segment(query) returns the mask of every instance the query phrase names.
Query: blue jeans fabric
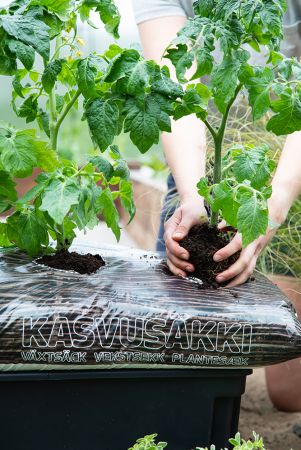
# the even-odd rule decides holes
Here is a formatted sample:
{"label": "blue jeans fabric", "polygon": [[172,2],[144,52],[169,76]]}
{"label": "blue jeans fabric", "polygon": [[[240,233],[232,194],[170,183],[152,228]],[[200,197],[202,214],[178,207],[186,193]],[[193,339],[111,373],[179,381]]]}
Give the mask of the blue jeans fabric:
{"label": "blue jeans fabric", "polygon": [[157,251],[166,254],[166,249],[164,239],[164,223],[171,217],[178,206],[177,195],[177,191],[175,181],[172,175],[173,174],[169,174],[167,181],[167,186],[168,190],[164,200],[163,206],[160,217],[160,224],[158,236],[156,246]]}

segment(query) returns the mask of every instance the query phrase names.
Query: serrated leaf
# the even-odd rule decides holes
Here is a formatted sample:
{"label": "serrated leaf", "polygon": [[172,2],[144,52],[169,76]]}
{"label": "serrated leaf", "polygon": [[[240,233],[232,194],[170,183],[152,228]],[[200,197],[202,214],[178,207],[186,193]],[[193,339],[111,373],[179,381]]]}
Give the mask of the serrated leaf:
{"label": "serrated leaf", "polygon": [[223,217],[230,226],[236,227],[237,221],[237,213],[239,205],[233,196],[233,190],[229,183],[225,179],[218,184],[213,186],[212,193],[213,197],[212,208],[215,212],[221,211]]}
{"label": "serrated leaf", "polygon": [[208,183],[208,178],[206,177],[204,177],[200,179],[201,180],[197,183],[197,187],[199,195],[203,197],[207,202],[210,205],[212,203],[212,199],[210,195],[210,191]]}
{"label": "serrated leaf", "polygon": [[38,104],[36,96],[32,94],[24,100],[22,104],[20,106],[17,111],[17,116],[26,118],[26,123],[28,123],[34,121],[37,115],[38,108]]}
{"label": "serrated leaf", "polygon": [[49,215],[56,223],[61,225],[63,223],[64,219],[69,212],[72,206],[78,203],[80,194],[80,188],[78,184],[73,180],[68,178],[62,179],[55,179],[49,183],[44,192],[42,196],[42,203],[40,207],[40,211],[46,211]]}
{"label": "serrated leaf", "polygon": [[16,185],[14,181],[13,181],[8,173],[2,170],[0,172],[0,213],[1,213],[7,210],[11,207],[12,203],[16,201],[17,199],[17,193],[15,187]]}
{"label": "serrated leaf", "polygon": [[47,225],[42,215],[37,213],[34,209],[25,213],[17,212],[7,218],[7,233],[9,240],[17,245],[21,249],[26,251],[30,256],[34,256],[40,253],[43,246],[48,246],[48,240]]}
{"label": "serrated leaf", "polygon": [[48,33],[49,27],[42,21],[30,15],[13,14],[15,15],[4,15],[0,16],[0,22],[7,34],[20,41],[32,47],[44,58],[48,61],[50,49],[50,38]]}
{"label": "serrated leaf", "polygon": [[99,155],[97,156],[92,157],[88,160],[99,170],[99,172],[103,173],[103,174],[107,181],[109,181],[113,175],[114,173],[114,169],[112,165],[108,160],[103,157]]}
{"label": "serrated leaf", "polygon": [[173,64],[175,66],[176,72],[177,77],[180,82],[183,83],[187,82],[185,75],[187,71],[192,65],[194,58],[193,53],[188,51],[188,48],[186,44],[179,44],[174,48],[169,48],[166,53],[165,57],[169,59]]}
{"label": "serrated leaf", "polygon": [[177,120],[184,116],[194,113],[199,117],[203,119],[207,116],[207,109],[209,100],[211,96],[211,92],[207,86],[201,83],[194,85],[189,85],[184,93],[182,99],[175,108],[174,115],[175,120]]}
{"label": "serrated leaf", "polygon": [[105,221],[107,225],[113,232],[118,242],[120,238],[119,216],[118,212],[115,206],[111,191],[108,187],[102,191],[102,192],[98,199],[98,206],[101,210]]}
{"label": "serrated leaf", "polygon": [[120,182],[119,190],[119,194],[122,206],[128,212],[130,216],[130,218],[129,222],[131,222],[135,215],[136,210],[134,202],[133,194],[133,190],[132,183],[126,179],[122,179]]}
{"label": "serrated leaf", "polygon": [[267,130],[273,132],[277,135],[285,135],[301,130],[301,94],[299,93],[284,92],[279,99],[272,102],[272,109],[276,114],[272,117],[270,119],[267,124]]}
{"label": "serrated leaf", "polygon": [[141,153],[145,153],[153,144],[159,142],[159,127],[157,122],[157,118],[160,114],[160,108],[157,102],[151,96],[146,96],[144,100],[141,100],[133,98],[128,99],[126,106],[126,115],[124,125],[124,131],[130,133],[130,137],[133,143],[137,146]]}
{"label": "serrated leaf", "polygon": [[61,20],[66,20],[68,19],[68,15],[72,8],[72,0],[31,0],[30,2],[30,6],[43,6],[47,8],[48,10],[57,14]]}
{"label": "serrated leaf", "polygon": [[256,194],[251,194],[243,195],[240,201],[240,206],[237,213],[237,226],[238,230],[242,235],[243,247],[245,247],[256,239],[261,235],[265,235],[268,225],[268,211],[267,206],[262,204],[262,203]]}
{"label": "serrated leaf", "polygon": [[62,68],[62,60],[58,59],[51,61],[45,68],[41,79],[44,89],[47,93],[51,92],[57,80],[57,75],[61,72]]}
{"label": "serrated leaf", "polygon": [[121,159],[120,159],[116,165],[114,167],[114,171],[113,175],[114,177],[118,177],[125,180],[128,180],[130,176],[130,171],[127,164],[125,160]]}
{"label": "serrated leaf", "polygon": [[8,46],[11,52],[13,52],[16,56],[22,63],[27,70],[31,70],[33,66],[35,58],[35,52],[33,48],[23,43],[23,42],[10,39],[8,43]]}
{"label": "serrated leaf", "polygon": [[133,49],[129,49],[123,51],[119,54],[111,61],[109,65],[105,76],[104,81],[111,83],[129,75],[140,59],[140,55],[138,51]]}
{"label": "serrated leaf", "polygon": [[0,49],[0,75],[4,75],[9,76],[13,75],[16,72],[17,68],[17,64],[16,59],[12,57],[7,55]]}
{"label": "serrated leaf", "polygon": [[249,56],[248,52],[243,50],[239,51],[234,51],[230,54],[226,54],[220,64],[215,66],[213,70],[211,79],[213,90],[215,103],[222,114],[224,114],[226,110],[227,106],[233,98],[238,84],[238,75],[240,70],[242,66],[247,60]]}
{"label": "serrated leaf", "polygon": [[119,108],[114,99],[104,99],[98,98],[87,103],[85,111],[88,123],[93,139],[98,145],[100,150],[103,151],[113,142],[115,136],[118,135],[119,129]]}
{"label": "serrated leaf", "polygon": [[9,239],[7,233],[7,224],[5,223],[1,223],[0,221],[0,247],[5,247],[3,248],[9,247],[13,245],[11,241]]}
{"label": "serrated leaf", "polygon": [[205,75],[210,74],[213,68],[214,59],[210,52],[206,48],[202,47],[196,51],[196,61],[197,67],[196,71],[192,77],[191,76],[191,80],[199,79]]}
{"label": "serrated leaf", "polygon": [[272,69],[268,67],[256,67],[254,73],[251,72],[251,76],[244,80],[244,83],[248,90],[249,94],[249,102],[252,108],[253,120],[258,120],[269,110],[271,102],[270,101],[270,92],[274,79],[274,75]]}
{"label": "serrated leaf", "polygon": [[96,55],[92,54],[86,58],[80,61],[78,65],[78,69],[77,75],[78,81],[78,85],[82,93],[86,97],[90,97],[95,95],[95,79],[98,73],[100,72],[104,73],[106,68],[107,64],[102,58]]}
{"label": "serrated leaf", "polygon": [[48,172],[51,172],[55,170],[59,167],[59,162],[57,157],[57,153],[49,147],[49,144],[43,141],[41,141],[35,140],[33,144],[35,152],[37,163],[37,167],[42,169]]}
{"label": "serrated leaf", "polygon": [[181,98],[183,95],[183,89],[181,85],[177,83],[176,83],[169,78],[163,74],[161,74],[161,78],[153,82],[151,87],[152,91],[174,99]]}
{"label": "serrated leaf", "polygon": [[33,168],[37,166],[37,158],[34,146],[35,136],[35,130],[26,130],[16,131],[11,134],[3,129],[0,128],[0,141],[1,161],[6,170],[14,176],[21,178],[28,176],[32,173]]}
{"label": "serrated leaf", "polygon": [[106,30],[110,33],[117,39],[119,38],[119,34],[118,30],[120,22],[120,15],[118,10],[113,0],[99,0],[98,3],[97,10],[99,13],[101,19],[105,26]]}

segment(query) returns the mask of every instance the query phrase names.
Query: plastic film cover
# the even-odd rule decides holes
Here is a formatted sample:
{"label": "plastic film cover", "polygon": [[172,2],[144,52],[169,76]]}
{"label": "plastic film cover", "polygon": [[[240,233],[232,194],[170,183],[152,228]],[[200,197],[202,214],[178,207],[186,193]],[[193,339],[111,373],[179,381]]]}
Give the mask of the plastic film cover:
{"label": "plastic film cover", "polygon": [[279,289],[262,276],[256,276],[255,280],[237,288],[212,290],[200,289],[200,283],[190,279],[183,279],[169,275],[163,262],[157,254],[117,246],[96,248],[81,243],[71,249],[84,253],[99,253],[105,259],[106,265],[90,276],[52,269],[38,264],[19,251],[13,249],[0,252],[0,371],[21,370],[81,369],[106,368],[110,369],[127,368],[242,368],[269,365],[301,356],[301,327],[293,309]]}

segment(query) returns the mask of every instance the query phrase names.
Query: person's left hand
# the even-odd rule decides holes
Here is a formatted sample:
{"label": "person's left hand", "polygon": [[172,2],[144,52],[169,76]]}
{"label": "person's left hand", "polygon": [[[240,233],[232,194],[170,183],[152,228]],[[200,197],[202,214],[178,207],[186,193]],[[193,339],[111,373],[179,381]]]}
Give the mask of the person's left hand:
{"label": "person's left hand", "polygon": [[[277,228],[269,228],[265,235],[261,236],[242,250],[242,241],[240,233],[236,233],[230,243],[220,250],[215,253],[213,257],[214,261],[218,262],[226,259],[237,252],[241,250],[241,253],[239,259],[225,271],[217,275],[216,279],[218,283],[223,283],[230,281],[226,287],[233,287],[241,284],[245,282],[249,279],[255,268],[258,256],[274,236],[276,232]],[[221,230],[226,226],[225,222],[223,222],[218,226]]]}

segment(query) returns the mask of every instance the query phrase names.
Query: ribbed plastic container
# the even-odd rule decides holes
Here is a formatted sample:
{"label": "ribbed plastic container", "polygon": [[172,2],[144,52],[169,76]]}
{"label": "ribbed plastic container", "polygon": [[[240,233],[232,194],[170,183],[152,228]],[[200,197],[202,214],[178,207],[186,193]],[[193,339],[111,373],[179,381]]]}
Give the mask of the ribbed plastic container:
{"label": "ribbed plastic container", "polygon": [[138,438],[150,433],[158,433],[160,440],[167,441],[169,450],[191,450],[198,446],[208,446],[213,443],[218,449],[228,447],[228,439],[237,432],[240,407],[240,400],[245,388],[246,377],[252,370],[213,369],[127,370],[112,370],[0,373],[0,450],[127,450]]}

